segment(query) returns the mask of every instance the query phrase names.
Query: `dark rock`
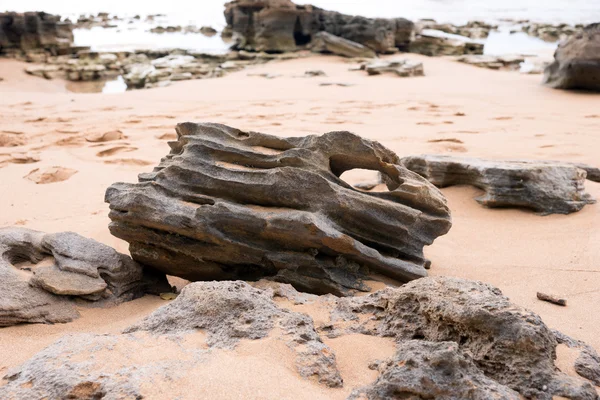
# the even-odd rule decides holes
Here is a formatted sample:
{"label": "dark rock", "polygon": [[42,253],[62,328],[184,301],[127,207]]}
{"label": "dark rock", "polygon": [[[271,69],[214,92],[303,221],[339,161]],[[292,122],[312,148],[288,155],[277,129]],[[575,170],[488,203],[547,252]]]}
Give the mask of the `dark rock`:
{"label": "dark rock", "polygon": [[[417,339],[432,342],[455,342],[462,351],[469,354],[476,366],[489,378],[518,392],[527,398],[551,400],[553,396],[561,396],[573,399],[598,399],[595,389],[589,382],[570,377],[557,371],[555,365],[557,342],[553,333],[542,321],[539,316],[512,303],[498,289],[484,283],[448,277],[418,279],[396,289],[389,288],[361,298],[340,298],[337,307],[332,313],[332,323],[336,329],[395,338],[401,350],[403,341]],[[464,398],[460,396],[448,398]]]}
{"label": "dark rock", "polygon": [[369,48],[360,44],[331,34],[326,32],[320,32],[315,34],[311,46],[311,51],[319,53],[328,53],[343,56],[345,57],[370,58],[376,57],[375,52]]}
{"label": "dark rock", "polygon": [[472,185],[485,191],[484,195],[475,199],[481,204],[488,207],[521,207],[528,208],[543,214],[567,214],[581,210],[586,205],[595,203],[593,197],[585,191],[586,171],[575,164],[541,161],[500,161],[433,155],[407,157],[401,160],[404,166],[424,177],[438,187],[444,187],[461,184]]}
{"label": "dark rock", "polygon": [[554,55],[554,62],[545,69],[543,83],[551,87],[559,89],[574,89],[600,91],[600,23],[596,23],[588,26],[584,29],[568,38],[565,42],[560,43]]}
{"label": "dark rock", "polygon": [[277,52],[293,51],[310,43],[318,32],[325,32],[363,45],[379,53],[395,52],[397,48],[406,48],[413,34],[414,24],[410,21],[402,18],[390,19],[373,19],[356,16],[350,16],[308,5],[295,5],[291,0],[236,0],[226,4],[225,16],[228,28],[236,41],[234,48],[260,51]]}
{"label": "dark rock", "polygon": [[[71,232],[48,234],[23,228],[1,228],[0,233],[0,286],[2,293],[0,300],[0,326],[6,326],[22,323],[48,323],[67,322],[79,316],[72,304],[65,300],[76,297],[94,302],[98,305],[113,305],[139,297],[148,291],[155,293],[167,286],[166,279],[148,271],[144,274],[140,265],[136,263],[128,256],[118,253],[114,249]],[[31,272],[21,271],[14,265],[24,261],[36,264],[47,257],[52,257],[53,264],[31,268]]]}
{"label": "dark rock", "polygon": [[[177,124],[178,141],[170,142],[172,150],[152,173],[140,174],[138,184],[117,183],[108,188],[105,199],[110,205],[111,233],[129,242],[131,255],[141,263],[189,280],[259,279],[267,276],[308,292],[344,294],[351,290],[367,290],[360,278],[372,271],[403,281],[426,276],[423,248],[451,227],[449,211],[444,196],[426,180],[402,167],[397,156],[381,145],[347,132],[332,132],[319,136],[285,138],[244,131],[217,124]],[[384,176],[389,192],[369,193],[355,189],[339,178],[342,172],[356,168],[377,170]]]}
{"label": "dark rock", "polygon": [[440,342],[436,343],[423,340],[410,340],[398,344],[396,356],[378,365],[380,375],[374,383],[366,387],[354,391],[348,400],[366,399],[371,400],[404,399],[427,399],[514,400],[522,399],[518,393],[503,385],[487,377],[483,373],[473,362],[468,354],[460,349],[456,342]]}
{"label": "dark rock", "polygon": [[34,49],[43,49],[56,54],[61,49],[67,48],[71,46],[73,41],[72,25],[68,22],[61,22],[60,16],[49,14],[42,12],[29,12],[23,13],[5,12],[0,14],[0,53],[5,51],[18,50],[26,51]]}

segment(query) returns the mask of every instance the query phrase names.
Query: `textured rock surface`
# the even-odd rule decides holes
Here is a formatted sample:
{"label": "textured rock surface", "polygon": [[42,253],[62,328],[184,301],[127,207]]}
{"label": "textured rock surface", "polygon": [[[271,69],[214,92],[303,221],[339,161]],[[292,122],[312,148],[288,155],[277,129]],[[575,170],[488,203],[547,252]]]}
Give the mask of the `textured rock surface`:
{"label": "textured rock surface", "polygon": [[600,23],[589,25],[560,44],[554,55],[554,62],[546,68],[543,83],[551,87],[562,89],[578,89],[600,91]]}
{"label": "textured rock surface", "polygon": [[376,56],[375,52],[369,48],[358,43],[345,39],[339,37],[326,32],[320,32],[315,34],[311,44],[311,49],[313,52],[324,53],[329,53],[346,57],[360,57],[371,58]]}
{"label": "textured rock surface", "polygon": [[438,187],[444,187],[463,184],[475,186],[485,191],[484,195],[476,199],[479,203],[488,207],[522,207],[529,208],[542,214],[567,214],[581,210],[585,205],[595,203],[593,197],[585,192],[584,185],[586,178],[586,170],[590,170],[590,176],[597,180],[595,168],[576,164],[542,161],[500,161],[433,155],[425,155],[402,158],[402,165],[424,177]]}
{"label": "textured rock surface", "polygon": [[408,50],[412,53],[416,53],[431,56],[458,56],[471,54],[478,55],[483,54],[484,45],[481,43],[470,41],[466,38],[445,35],[444,33],[433,30],[422,30],[410,44]]}
{"label": "textured rock surface", "polygon": [[196,282],[185,287],[175,301],[161,308],[137,324],[127,329],[127,333],[139,331],[147,331],[158,334],[175,333],[184,333],[192,330],[203,329],[208,333],[207,344],[212,347],[234,348],[241,338],[254,340],[265,338],[276,326],[281,332],[282,337],[290,348],[297,352],[296,365],[301,375],[305,377],[316,376],[319,382],[331,387],[342,386],[342,380],[336,365],[334,354],[321,340],[314,328],[312,319],[307,315],[280,309],[273,301],[273,292],[257,289],[242,281],[226,282]]}
{"label": "textured rock surface", "polygon": [[363,45],[379,53],[393,52],[398,48],[406,48],[413,34],[414,24],[410,21],[402,18],[390,19],[373,19],[356,16],[351,16],[325,10],[309,5],[295,5],[291,0],[236,0],[226,4],[225,17],[229,28],[233,33],[235,43],[234,48],[261,51],[278,52],[293,51],[310,43],[318,32],[326,32]]}
{"label": "textured rock surface", "polygon": [[600,386],[600,356],[595,349],[583,342],[572,338],[557,331],[553,331],[558,342],[566,345],[570,348],[576,349],[581,352],[575,362],[574,367],[578,374],[594,383],[596,386]]}
{"label": "textured rock surface", "polygon": [[475,365],[467,353],[460,350],[458,344],[454,342],[441,342],[437,343],[420,340],[410,340],[399,344],[396,355],[391,359],[378,365],[379,377],[372,385],[354,391],[350,399],[365,399],[373,400],[396,399],[435,399],[440,400],[449,399],[494,400],[517,400],[521,398],[517,392],[486,377]]}
{"label": "textured rock surface", "polygon": [[469,353],[477,367],[489,378],[518,392],[528,398],[551,400],[553,395],[576,399],[597,399],[596,391],[590,383],[557,372],[554,364],[557,343],[554,335],[537,315],[511,303],[498,289],[484,283],[454,278],[440,277],[419,279],[396,289],[386,289],[362,298],[342,298],[332,313],[333,326],[328,328],[335,335],[344,330],[393,337],[399,342],[415,339],[437,342],[451,341],[457,343],[460,349]]}
{"label": "textured rock surface", "polygon": [[25,51],[33,49],[43,49],[51,51],[55,53],[62,49],[70,47],[73,41],[72,25],[67,22],[61,22],[60,17],[42,12],[29,12],[23,13],[5,12],[0,14],[0,53],[15,50]]}
{"label": "textured rock surface", "polygon": [[[370,272],[377,272],[405,282],[426,275],[423,246],[431,244],[436,237],[446,233],[451,225],[446,200],[436,188],[424,179],[400,166],[396,155],[381,145],[347,132],[332,132],[319,136],[284,138],[239,130],[222,125],[185,123],[177,125],[178,141],[170,143],[172,150],[152,173],[141,174],[137,184],[115,183],[106,191],[106,201],[110,203],[111,233],[129,242],[132,257],[141,263],[189,280],[258,279],[269,276],[308,292],[344,294],[350,289],[365,290],[361,277]],[[355,168],[379,170],[385,177],[390,192],[368,193],[352,187],[339,178],[342,173]]]}
{"label": "textured rock surface", "polygon": [[[2,293],[0,297],[0,326],[6,326],[22,323],[48,323],[67,322],[77,317],[78,314],[65,296],[74,296],[103,305],[114,304],[141,296],[145,290],[163,290],[168,287],[164,279],[143,274],[142,267],[128,256],[118,253],[114,249],[71,232],[48,234],[23,228],[1,228],[0,233],[0,286]],[[36,264],[48,257],[52,257],[52,264],[20,268],[14,265],[24,262]]]}
{"label": "textured rock surface", "polygon": [[424,76],[424,68],[422,63],[408,60],[376,60],[371,62],[365,63],[360,66],[360,69],[366,71],[370,75],[378,75],[388,73],[394,74],[401,77]]}

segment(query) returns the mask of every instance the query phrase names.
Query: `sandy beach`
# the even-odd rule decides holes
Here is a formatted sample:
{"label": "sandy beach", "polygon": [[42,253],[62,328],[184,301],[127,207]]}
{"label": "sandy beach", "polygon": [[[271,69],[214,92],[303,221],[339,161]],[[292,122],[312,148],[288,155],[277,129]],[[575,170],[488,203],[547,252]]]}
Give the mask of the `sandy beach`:
{"label": "sandy beach", "polygon": [[[421,154],[446,154],[494,159],[531,159],[568,161],[600,166],[600,98],[593,94],[555,90],[540,85],[540,76],[482,69],[448,60],[409,54],[406,58],[423,62],[426,76],[402,79],[390,75],[368,76],[363,71],[349,71],[350,63],[336,56],[316,56],[255,66],[222,78],[188,81],[163,88],[134,91],[119,94],[69,93],[59,80],[48,81],[24,74],[24,63],[1,58],[0,62],[0,145],[0,226],[20,226],[50,232],[71,230],[128,253],[128,245],[108,232],[108,205],[104,203],[104,190],[114,182],[135,182],[138,173],[150,171],[168,151],[167,141],[174,140],[176,122],[216,122],[242,129],[282,136],[301,136],[343,130],[378,141],[401,156]],[[519,209],[486,209],[474,200],[479,190],[461,186],[442,189],[452,213],[453,228],[424,251],[432,263],[429,275],[459,277],[482,281],[500,288],[513,302],[539,314],[548,326],[600,349],[600,317],[597,312],[600,301],[600,205],[590,205],[574,214],[542,216]],[[244,398],[260,390],[261,383],[276,380],[286,382],[278,398],[286,398],[286,392],[303,393],[292,398],[345,398],[349,389],[325,389],[312,382],[298,380],[284,351],[269,340],[245,343],[232,352],[224,351],[195,375],[186,377],[193,388],[210,371],[236,371],[228,398]],[[149,296],[109,309],[81,309],[82,317],[72,323],[55,325],[23,325],[0,329],[0,375],[23,362],[65,334],[79,332],[116,333],[166,303],[158,297]],[[392,355],[394,346],[385,339],[356,335],[327,341],[336,352],[345,382],[363,386],[377,376],[367,368],[369,362]],[[536,300],[537,291],[558,295],[569,300],[566,308]],[[108,142],[89,142],[90,138],[114,131],[122,131],[122,139]],[[198,392],[208,397],[219,397],[219,382]],[[586,190],[600,199],[600,184],[586,181]],[[324,70],[326,77],[300,78],[306,70]],[[248,379],[252,366],[265,372],[258,380]],[[261,73],[279,74],[274,80],[248,75]],[[303,310],[319,320],[317,305]],[[40,159],[34,163],[19,163],[25,155]],[[281,369],[260,367],[265,363],[281,365]],[[319,86],[323,83],[343,83],[349,86]]]}

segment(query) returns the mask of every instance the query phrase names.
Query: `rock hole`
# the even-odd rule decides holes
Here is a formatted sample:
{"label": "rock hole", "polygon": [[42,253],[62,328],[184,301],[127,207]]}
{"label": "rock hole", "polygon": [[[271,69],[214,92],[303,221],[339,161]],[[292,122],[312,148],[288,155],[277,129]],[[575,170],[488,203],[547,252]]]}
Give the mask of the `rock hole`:
{"label": "rock hole", "polygon": [[294,36],[295,44],[298,46],[302,46],[306,45],[311,42],[312,38],[310,34],[306,35],[304,34],[300,20],[301,19],[297,17],[294,29]]}
{"label": "rock hole", "polygon": [[339,178],[349,185],[359,190],[366,191],[376,191],[374,192],[388,191],[386,185],[382,183],[381,175],[378,171],[365,169],[352,169],[342,173]]}

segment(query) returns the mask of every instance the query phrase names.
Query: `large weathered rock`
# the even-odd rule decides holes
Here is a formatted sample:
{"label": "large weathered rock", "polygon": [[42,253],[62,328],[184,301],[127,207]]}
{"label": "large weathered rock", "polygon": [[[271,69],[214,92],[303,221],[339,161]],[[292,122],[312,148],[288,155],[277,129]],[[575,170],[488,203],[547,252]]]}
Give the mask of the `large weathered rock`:
{"label": "large weathered rock", "polygon": [[578,89],[600,91],[600,23],[589,25],[560,44],[554,55],[554,62],[546,68],[543,83],[551,87],[561,89]]}
{"label": "large weathered rock", "polygon": [[594,197],[585,192],[586,169],[590,171],[590,176],[596,179],[597,169],[579,164],[542,161],[501,161],[434,155],[403,157],[402,165],[424,177],[438,187],[444,187],[463,184],[471,185],[484,190],[485,194],[475,200],[486,207],[521,207],[528,208],[543,214],[567,214],[581,210],[585,205],[595,203]]}
{"label": "large weathered rock", "polygon": [[291,0],[236,0],[226,4],[225,16],[229,30],[233,31],[233,36],[236,41],[234,48],[260,51],[277,52],[293,51],[310,43],[318,32],[324,31],[339,37],[364,45],[377,52],[383,53],[392,52],[399,48],[406,48],[413,34],[414,24],[410,21],[402,18],[390,19],[373,19],[355,16],[350,16],[308,5],[295,5]]}
{"label": "large weathered rock", "polygon": [[360,65],[360,70],[366,71],[368,75],[377,75],[389,73],[402,77],[424,76],[424,68],[422,63],[404,59],[402,60],[376,60]]}
{"label": "large weathered rock", "polygon": [[409,44],[408,52],[421,54],[429,56],[458,56],[470,54],[480,55],[483,54],[484,44],[472,41],[467,38],[463,38],[453,35],[446,35],[442,32],[431,30],[422,30]]}
{"label": "large weathered rock", "polygon": [[375,52],[369,48],[358,43],[345,39],[339,37],[326,32],[320,32],[314,35],[314,38],[311,44],[311,49],[313,52],[324,53],[330,53],[346,57],[357,57],[372,58],[376,56]]}
{"label": "large weathered rock", "polygon": [[517,400],[522,399],[518,393],[503,385],[485,376],[482,371],[477,368],[467,353],[460,350],[458,344],[454,342],[442,342],[436,343],[423,340],[410,340],[399,343],[396,355],[391,359],[377,365],[380,375],[374,383],[366,387],[354,391],[349,399],[354,400],[362,399],[375,400],[400,399],[432,399],[509,400]]}
{"label": "large weathered rock", "polygon": [[68,22],[61,22],[60,16],[53,15],[42,12],[29,12],[23,13],[5,12],[0,14],[0,54],[4,51],[17,50],[27,51],[34,49],[43,49],[51,51],[55,53],[60,49],[68,48],[72,45],[73,41],[72,25]]}
{"label": "large weathered rock", "polygon": [[[77,317],[78,313],[70,302],[74,297],[95,302],[100,305],[110,305],[133,299],[156,287],[165,289],[169,287],[164,279],[149,273],[145,276],[140,265],[135,262],[128,256],[118,253],[113,249],[105,245],[71,232],[48,234],[23,228],[1,228],[0,233],[0,312],[0,326],[6,326],[22,323],[50,323],[67,322]],[[48,257],[52,257],[52,264],[19,268],[18,264],[24,262],[36,264]]]}
{"label": "large weathered rock", "polygon": [[[477,367],[489,378],[518,392],[528,398],[551,400],[553,396],[561,396],[573,399],[598,399],[595,390],[589,382],[558,372],[554,364],[557,342],[553,332],[544,324],[539,316],[512,303],[497,289],[484,283],[448,277],[418,279],[394,290],[389,288],[361,298],[341,298],[332,314],[332,326],[326,328],[334,335],[347,331],[393,337],[399,342],[399,349],[403,348],[403,341],[415,339],[437,342],[455,342],[461,350],[468,353]],[[429,348],[433,358],[437,350]],[[446,398],[465,398],[460,396]]]}
{"label": "large weathered rock", "polygon": [[[319,136],[284,138],[240,130],[217,124],[177,124],[178,141],[170,143],[172,150],[152,173],[140,174],[138,184],[117,183],[108,188],[105,199],[110,204],[111,232],[130,243],[130,252],[135,260],[168,273],[191,280],[256,279],[270,277],[309,292],[345,294],[351,289],[365,290],[361,277],[370,272],[377,272],[402,281],[408,281],[426,275],[423,247],[448,231],[451,225],[448,207],[442,194],[426,180],[402,167],[397,156],[381,145],[347,132],[332,132]],[[369,193],[354,188],[339,178],[343,172],[356,168],[376,170],[383,174],[389,192]]]}

